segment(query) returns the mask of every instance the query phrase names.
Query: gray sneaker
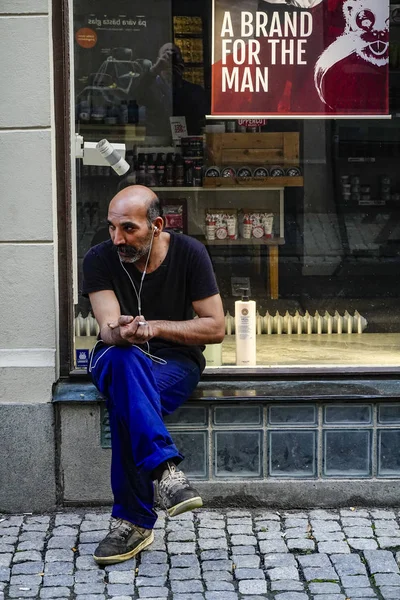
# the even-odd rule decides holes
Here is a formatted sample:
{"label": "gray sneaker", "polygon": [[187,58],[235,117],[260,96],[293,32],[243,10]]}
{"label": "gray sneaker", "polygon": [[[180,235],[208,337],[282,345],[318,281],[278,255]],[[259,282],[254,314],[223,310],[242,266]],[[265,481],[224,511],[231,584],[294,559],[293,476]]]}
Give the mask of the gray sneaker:
{"label": "gray sneaker", "polygon": [[125,561],[135,556],[153,542],[154,538],[154,534],[153,530],[142,528],[122,519],[118,519],[112,527],[110,532],[99,544],[94,553],[93,557],[96,562],[101,565],[105,565],[117,563]]}
{"label": "gray sneaker", "polygon": [[191,485],[184,473],[177,468],[173,463],[167,463],[167,468],[163,473],[158,485],[158,495],[161,506],[166,510],[171,517],[203,506],[203,501],[199,494]]}

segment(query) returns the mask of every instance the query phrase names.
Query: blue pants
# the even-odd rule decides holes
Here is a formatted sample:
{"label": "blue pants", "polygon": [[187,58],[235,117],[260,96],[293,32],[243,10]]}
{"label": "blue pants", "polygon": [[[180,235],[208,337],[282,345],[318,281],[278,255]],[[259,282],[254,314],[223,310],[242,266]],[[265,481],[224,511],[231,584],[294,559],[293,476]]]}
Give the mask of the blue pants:
{"label": "blue pants", "polygon": [[129,521],[139,526],[152,529],[157,518],[154,508],[154,492],[151,474],[156,467],[169,459],[178,464],[183,458],[176,447],[164,423],[163,416],[171,413],[184,403],[196,386],[200,378],[201,372],[197,363],[177,350],[166,349],[159,352],[158,356],[166,360],[168,364],[162,365],[152,361],[136,347],[108,346],[100,342],[94,350],[91,363],[91,375],[96,386],[106,398],[109,414],[112,446],[111,483],[114,499],[112,516]]}

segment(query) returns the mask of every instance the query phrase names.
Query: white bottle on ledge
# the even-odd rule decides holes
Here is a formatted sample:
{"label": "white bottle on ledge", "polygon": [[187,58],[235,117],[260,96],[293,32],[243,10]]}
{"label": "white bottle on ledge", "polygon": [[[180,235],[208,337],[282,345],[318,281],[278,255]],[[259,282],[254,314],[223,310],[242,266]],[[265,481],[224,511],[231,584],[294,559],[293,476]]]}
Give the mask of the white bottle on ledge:
{"label": "white bottle on ledge", "polygon": [[241,300],[235,302],[235,327],[236,349],[236,365],[245,366],[256,366],[256,305],[255,301],[249,299],[248,294],[248,290],[244,288]]}

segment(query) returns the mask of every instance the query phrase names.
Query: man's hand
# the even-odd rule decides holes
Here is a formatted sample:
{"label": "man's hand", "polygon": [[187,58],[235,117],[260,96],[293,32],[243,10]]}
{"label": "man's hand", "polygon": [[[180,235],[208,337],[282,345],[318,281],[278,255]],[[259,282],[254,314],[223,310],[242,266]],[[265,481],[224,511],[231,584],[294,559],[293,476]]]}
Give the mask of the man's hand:
{"label": "man's hand", "polygon": [[146,321],[144,317],[140,315],[136,317],[125,315],[121,315],[117,321],[110,322],[106,325],[114,332],[114,335],[119,335],[122,340],[132,344],[142,344],[154,337],[154,333],[152,325]]}

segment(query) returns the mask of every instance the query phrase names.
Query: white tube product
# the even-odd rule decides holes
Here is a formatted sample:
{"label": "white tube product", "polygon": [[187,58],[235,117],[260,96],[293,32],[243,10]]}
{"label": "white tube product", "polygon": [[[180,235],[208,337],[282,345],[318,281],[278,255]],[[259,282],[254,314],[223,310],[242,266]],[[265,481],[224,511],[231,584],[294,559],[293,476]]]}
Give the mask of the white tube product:
{"label": "white tube product", "polygon": [[121,176],[125,174],[130,168],[129,164],[120,155],[109,142],[105,139],[102,139],[96,146],[97,149],[104,158],[118,175]]}
{"label": "white tube product", "polygon": [[235,302],[235,327],[236,349],[236,364],[244,366],[256,366],[256,305],[255,301],[249,299],[247,289],[243,289],[243,293],[242,300]]}

